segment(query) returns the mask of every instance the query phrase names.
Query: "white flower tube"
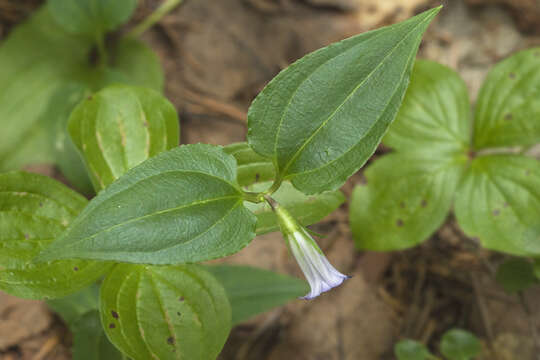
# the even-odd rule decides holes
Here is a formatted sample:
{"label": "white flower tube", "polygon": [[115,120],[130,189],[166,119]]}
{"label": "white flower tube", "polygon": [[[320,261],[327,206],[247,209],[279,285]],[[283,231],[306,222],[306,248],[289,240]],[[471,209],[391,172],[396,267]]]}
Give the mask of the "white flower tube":
{"label": "white flower tube", "polygon": [[302,299],[312,299],[329,290],[340,285],[346,279],[350,277],[339,272],[331,265],[317,244],[304,227],[297,222],[286,210],[275,203],[271,203],[278,218],[281,230],[288,243],[290,249],[297,261],[310,285],[311,291]]}

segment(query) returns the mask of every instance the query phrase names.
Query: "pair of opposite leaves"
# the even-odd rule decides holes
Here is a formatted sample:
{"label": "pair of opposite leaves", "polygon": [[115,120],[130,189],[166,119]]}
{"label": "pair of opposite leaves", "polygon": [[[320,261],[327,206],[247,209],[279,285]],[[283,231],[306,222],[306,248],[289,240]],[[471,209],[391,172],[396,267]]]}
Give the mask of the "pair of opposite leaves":
{"label": "pair of opposite leaves", "polygon": [[351,224],[358,246],[372,250],[392,250],[406,248],[422,242],[441,225],[453,204],[457,220],[467,235],[477,238],[487,248],[517,255],[536,256],[540,255],[540,164],[537,159],[527,156],[526,148],[540,142],[540,48],[534,48],[516,54],[498,64],[489,73],[479,94],[473,124],[467,90],[463,81],[456,73],[442,65],[428,61],[417,61],[408,91],[396,120],[382,142],[396,151],[378,160],[366,170],[367,185],[356,188],[352,198],[351,213]]}

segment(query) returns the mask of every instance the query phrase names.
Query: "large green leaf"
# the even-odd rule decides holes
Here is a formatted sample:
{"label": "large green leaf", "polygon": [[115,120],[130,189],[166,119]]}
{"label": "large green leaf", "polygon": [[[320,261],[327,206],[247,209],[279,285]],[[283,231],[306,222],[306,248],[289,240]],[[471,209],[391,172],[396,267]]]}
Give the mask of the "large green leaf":
{"label": "large green leaf", "polygon": [[109,266],[103,263],[74,260],[58,261],[36,264],[32,260],[36,255],[61,234],[87,203],[85,199],[60,183],[41,175],[18,172],[0,174],[0,289],[16,296],[27,298],[45,298],[60,297],[76,291],[90,284],[107,271]]}
{"label": "large green leaf", "polygon": [[174,106],[161,95],[153,90],[139,87],[117,85],[108,87],[89,97],[78,105],[70,116],[69,125],[69,132],[73,141],[81,153],[85,161],[96,190],[101,190],[123,175],[126,171],[147,159],[161,152],[177,146],[179,141],[179,130],[178,119]]}
{"label": "large green leaf", "polygon": [[476,149],[495,147],[519,145],[523,146],[532,145],[540,142],[540,122],[534,120],[540,118],[540,48],[533,48],[516,54],[496,65],[490,72],[482,87],[477,102],[474,129],[474,144]]}
{"label": "large green leaf", "polygon": [[273,163],[268,159],[259,155],[252,150],[247,143],[242,142],[229,145],[223,148],[225,152],[234,156],[237,162],[237,181],[242,186],[247,186],[256,183],[275,179],[275,171]]}
{"label": "large green leaf", "polygon": [[467,331],[460,329],[453,329],[446,332],[441,339],[440,350],[443,355],[449,360],[471,360],[480,355],[482,348],[481,343],[475,335]]}
{"label": "large green leaf", "polygon": [[225,291],[218,281],[201,267],[196,265],[178,266],[150,266],[121,264],[116,266],[104,281],[101,291],[101,305],[102,322],[108,337],[114,344],[130,357],[136,360],[158,359],[162,360],[181,359],[214,360],[222,349],[231,327],[231,310]]}
{"label": "large green leaf", "polygon": [[243,194],[236,182],[236,164],[233,157],[224,153],[221,147],[198,144],[181,146],[153,157],[132,169],[97,195],[63,235],[42,254],[41,259],[46,260],[62,258],[82,258],[158,264],[172,264],[202,261],[224,256],[237,252],[249,243],[254,236],[256,217],[243,206]]}
{"label": "large green leaf", "polygon": [[519,255],[540,255],[540,162],[535,159],[517,155],[490,155],[474,158],[465,178],[457,193],[455,207],[456,217],[461,227],[469,236],[478,238],[484,247],[491,249]]}
{"label": "large green leaf", "polygon": [[[295,219],[305,226],[313,224],[321,220],[339,207],[346,199],[340,190],[330,191],[315,195],[306,195],[294,188],[290,182],[284,181],[281,186],[272,196],[278,203],[287,209]],[[253,212],[257,217],[257,224],[256,231],[257,235],[280,230],[277,216],[268,203],[263,202],[258,204],[250,203],[244,205]],[[263,191],[267,189],[271,186],[271,182],[257,183],[247,189],[257,192]]]}
{"label": "large green leaf", "polygon": [[373,250],[395,250],[413,246],[427,239],[444,221],[450,209],[454,195],[463,171],[465,161],[464,157],[434,158],[430,155],[423,157],[411,156],[404,154],[392,154],[379,159],[366,170],[367,185],[360,185],[354,190],[350,207],[350,222],[354,238],[359,248]]}
{"label": "large green leaf", "polygon": [[410,74],[422,35],[430,22],[440,9],[440,7],[425,12],[404,22],[359,35],[321,49],[299,60],[274,78],[257,97],[250,108],[248,115],[248,142],[256,152],[273,160],[277,167],[279,176],[291,180],[295,187],[308,194],[337,189],[350,176],[361,167],[374,151],[397,112],[408,84]]}
{"label": "large green leaf", "polygon": [[309,286],[305,281],[295,278],[275,273],[271,271],[246,266],[224,265],[219,265],[215,266],[207,266],[206,269],[212,273],[224,287],[228,298],[232,308],[232,323],[235,324],[244,321],[253,316],[266,311],[272,308],[283,305],[291,300],[302,296],[309,292]]}
{"label": "large green leaf", "polygon": [[72,33],[88,35],[94,38],[115,29],[120,25],[127,21],[137,6],[137,0],[67,0],[48,0],[47,6],[55,21],[67,31]]}
{"label": "large green leaf", "polygon": [[438,158],[444,154],[464,153],[470,148],[470,106],[467,88],[462,78],[450,68],[432,61],[418,60],[415,65],[407,92],[395,121],[391,126],[384,140],[385,145],[389,146],[400,152],[417,153],[421,156],[428,156],[432,154]]}
{"label": "large green leaf", "polygon": [[[0,48],[0,81],[2,88],[0,95],[0,120],[4,136],[0,144],[0,171],[15,169],[26,163],[50,162],[54,157],[52,143],[49,136],[51,128],[44,124],[50,124],[50,119],[57,117],[65,112],[65,105],[58,108],[50,106],[50,99],[64,89],[66,82],[71,83],[79,77],[82,65],[86,63],[86,58],[91,46],[79,38],[65,34],[57,27],[46,10],[39,10],[25,23],[14,30]],[[27,52],[32,48],[32,56]]]}

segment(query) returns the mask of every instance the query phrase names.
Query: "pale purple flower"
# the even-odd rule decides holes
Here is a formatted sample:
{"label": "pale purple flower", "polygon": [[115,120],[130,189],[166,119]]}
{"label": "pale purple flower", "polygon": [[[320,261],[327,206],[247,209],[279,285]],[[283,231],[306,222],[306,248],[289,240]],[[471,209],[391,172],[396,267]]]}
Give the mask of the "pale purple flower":
{"label": "pale purple flower", "polygon": [[288,243],[290,249],[309,283],[311,290],[303,299],[312,299],[329,290],[342,284],[344,280],[350,277],[339,272],[331,265],[315,241],[303,226],[302,226],[284,209],[275,203],[272,204],[278,218],[282,232]]}

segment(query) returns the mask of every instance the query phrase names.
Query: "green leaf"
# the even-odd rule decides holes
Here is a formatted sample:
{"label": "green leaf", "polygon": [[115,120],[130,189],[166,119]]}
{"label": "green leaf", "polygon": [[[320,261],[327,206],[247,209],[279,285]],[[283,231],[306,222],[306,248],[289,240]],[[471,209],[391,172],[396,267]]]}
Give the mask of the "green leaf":
{"label": "green leaf", "polygon": [[47,301],[47,305],[55,312],[61,316],[65,323],[71,326],[77,322],[83,315],[93,310],[99,309],[99,284],[93,284],[80,291],[62,298],[55,299]]}
{"label": "green leaf", "polygon": [[540,118],[540,48],[534,48],[525,51],[519,52],[499,63],[490,71],[480,91],[477,103],[474,127],[474,144],[476,149],[506,146],[526,146],[535,144],[540,142],[540,122],[532,120]]}
{"label": "green leaf", "polygon": [[463,182],[460,186],[456,195],[455,212],[459,224],[467,235],[478,238],[484,247],[521,256],[534,255],[540,254],[540,185],[540,164],[538,160],[518,155],[490,155],[475,158],[472,162]]}
{"label": "green leaf", "polygon": [[510,293],[516,293],[525,290],[537,282],[535,271],[533,264],[525,259],[521,259],[511,259],[506,261],[499,266],[497,270],[496,277],[497,282],[504,288],[504,290]]}
{"label": "green leaf", "polygon": [[219,282],[223,285],[232,308],[232,321],[233,325],[237,324],[248,319],[253,316],[266,311],[272,308],[283,305],[291,300],[302,296],[309,292],[309,287],[305,281],[295,278],[275,273],[271,271],[245,266],[223,265],[207,266],[206,269],[216,277]]}
{"label": "green leaf", "polygon": [[337,189],[350,176],[360,168],[375,150],[387,128],[395,116],[405,93],[417,50],[423,33],[440,8],[438,7],[425,12],[404,22],[353,37],[319,50],[299,60],[274,78],[257,97],[250,108],[248,115],[248,140],[251,147],[258,153],[273,160],[277,167],[279,176],[291,180],[296,188],[308,194]]}
{"label": "green leaf", "polygon": [[443,154],[465,153],[470,148],[470,106],[467,88],[460,76],[448,67],[431,61],[419,60],[415,64],[410,83],[402,105],[395,120],[384,139],[385,145],[389,146],[400,152],[417,153],[421,156],[432,154],[439,157]]}
{"label": "green leaf", "polygon": [[358,247],[362,249],[384,251],[401,249],[411,247],[427,239],[444,221],[450,209],[455,192],[463,172],[465,159],[457,157],[437,158],[429,154],[424,157],[396,153],[388,155],[378,160],[366,170],[367,185],[357,186],[353,193],[350,206],[350,222],[354,238]]}
{"label": "green leaf", "polygon": [[429,351],[423,344],[413,340],[406,339],[398,342],[394,347],[394,352],[397,360],[427,360],[433,358],[433,355]]}
{"label": "green leaf", "polygon": [[243,194],[236,182],[236,164],[233,157],[224,153],[221,147],[198,144],[181,146],[153,157],[132,169],[96,196],[63,235],[40,256],[41,260],[64,258],[82,258],[158,264],[173,264],[203,261],[232,254],[240,250],[253,239],[256,217],[243,206]]}
{"label": "green leaf", "polygon": [[[293,216],[298,221],[305,226],[318,222],[338,208],[345,200],[343,193],[338,190],[326,192],[316,195],[306,195],[294,188],[291,183],[286,181],[281,184],[281,186],[272,196],[278,203],[287,209]],[[280,229],[276,214],[266,202],[255,204],[246,202],[245,206],[257,216],[257,224],[256,231],[257,235],[277,231]],[[266,190],[271,186],[271,182],[258,183],[248,189],[252,191],[259,192]]]}
{"label": "green leaf", "polygon": [[449,359],[447,360],[469,360],[474,358],[480,354],[482,349],[481,343],[475,335],[467,331],[459,329],[451,329],[444,334],[441,340],[440,349],[441,353]]}
{"label": "green leaf", "polygon": [[256,183],[275,179],[275,171],[273,163],[266,158],[259,155],[252,150],[247,143],[243,142],[235,143],[224,147],[224,151],[229,154],[234,156],[237,162],[237,181],[242,186],[247,186]]}
{"label": "green leaf", "polygon": [[67,31],[71,33],[89,35],[95,37],[100,36],[109,31],[115,30],[119,26],[127,21],[137,6],[137,0],[117,0],[113,1],[107,0],[48,0],[47,6],[55,21]]}
{"label": "green leaf", "polygon": [[161,64],[157,56],[146,44],[139,40],[132,38],[122,38],[117,42],[113,53],[112,66],[112,70],[119,72],[119,77],[117,81],[127,84],[147,87],[162,93],[164,85],[164,76]]}
{"label": "green leaf", "polygon": [[79,318],[70,328],[73,334],[73,346],[72,351],[74,360],[122,360],[127,358],[118,350],[117,350],[107,337],[101,323],[99,310],[91,310]]}
{"label": "green leaf", "polygon": [[41,175],[18,172],[0,174],[0,289],[18,297],[39,299],[46,298],[61,297],[77,291],[92,283],[109,269],[108,264],[76,260],[50,262],[37,264],[32,261],[35,256],[64,231],[67,226],[77,215],[87,203],[85,199],[60,183]]}
{"label": "green leaf", "polygon": [[[54,23],[46,9],[40,9],[28,21],[16,27],[0,48],[0,82],[3,87],[0,97],[0,123],[4,136],[0,144],[0,171],[4,171],[16,169],[25,164],[34,163],[52,162],[55,156],[51,138],[51,129],[56,129],[56,126],[50,126],[52,119],[60,119],[66,111],[66,105],[57,107],[50,104],[52,98],[65,91],[66,85],[77,81],[84,70],[91,44],[77,37],[66,34]],[[28,56],[28,49],[32,49],[32,56]],[[65,94],[68,99],[71,95]]]}
{"label": "green leaf", "polygon": [[214,360],[222,349],[231,327],[231,310],[225,291],[218,281],[201,267],[196,265],[178,266],[150,266],[122,264],[116,266],[103,283],[101,291],[101,309],[102,323],[110,340],[127,355],[135,360],[159,359],[163,360],[180,358],[187,359]]}
{"label": "green leaf", "polygon": [[102,190],[129,170],[143,161],[159,153],[177,146],[179,141],[179,130],[178,119],[174,106],[167,101],[162,95],[150,89],[121,85],[114,85],[106,88],[86,99],[76,107],[70,117],[69,124],[69,132],[73,141],[83,156],[95,187],[97,191]]}

